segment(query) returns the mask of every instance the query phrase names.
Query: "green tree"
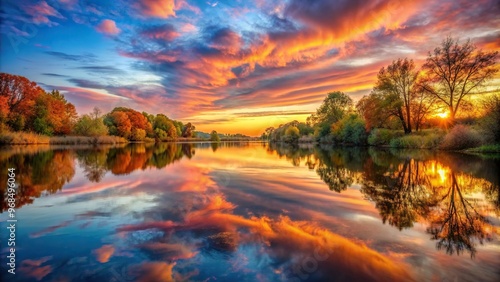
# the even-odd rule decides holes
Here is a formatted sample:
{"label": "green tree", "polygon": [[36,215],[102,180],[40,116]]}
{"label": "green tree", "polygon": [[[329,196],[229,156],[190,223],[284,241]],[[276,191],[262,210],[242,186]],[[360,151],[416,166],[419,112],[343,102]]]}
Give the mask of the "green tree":
{"label": "green tree", "polygon": [[353,106],[353,102],[351,98],[347,95],[342,92],[337,91],[329,93],[315,113],[306,119],[308,123],[314,126],[323,124],[327,124],[329,126],[334,123],[341,119],[347,112],[351,110]]}
{"label": "green tree", "polygon": [[220,138],[218,134],[215,130],[213,130],[210,135],[210,141],[216,142],[220,142]]}
{"label": "green tree", "polygon": [[108,134],[108,128],[104,123],[100,108],[94,107],[93,111],[89,114],[86,114],[80,117],[76,123],[73,132],[78,135],[87,136],[103,136]]}
{"label": "green tree", "polygon": [[300,136],[300,132],[298,128],[295,126],[289,126],[285,131],[284,141],[288,143],[296,143],[298,140]]}
{"label": "green tree", "polygon": [[341,92],[337,91],[329,93],[315,113],[307,118],[307,123],[315,128],[315,134],[320,137],[328,136],[330,132],[331,125],[336,122],[343,118],[346,113],[353,109],[353,102],[351,98],[347,95]]}
{"label": "green tree", "polygon": [[358,145],[365,145],[367,140],[367,133],[365,127],[365,123],[363,119],[359,115],[355,114],[349,114],[339,121],[332,126],[332,133],[337,141],[342,143]]}
{"label": "green tree", "polygon": [[426,62],[423,67],[426,76],[421,84],[424,90],[435,97],[440,103],[448,108],[451,119],[454,120],[466,97],[472,94],[476,94],[488,79],[492,78],[498,70],[495,65],[498,51],[486,52],[480,50],[469,40],[460,46],[459,41],[449,37],[442,42],[440,47],[435,48],[433,52],[429,52]]}

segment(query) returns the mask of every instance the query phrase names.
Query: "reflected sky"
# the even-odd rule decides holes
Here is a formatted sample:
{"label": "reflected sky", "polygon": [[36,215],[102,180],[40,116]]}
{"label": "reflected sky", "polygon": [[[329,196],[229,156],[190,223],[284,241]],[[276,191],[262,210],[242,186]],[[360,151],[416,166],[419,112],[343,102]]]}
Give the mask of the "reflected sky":
{"label": "reflected sky", "polygon": [[[497,281],[500,277],[498,266],[500,255],[499,160],[464,155],[423,151],[387,151],[370,149],[305,147],[283,147],[259,143],[169,144],[154,145],[135,144],[121,147],[26,147],[0,150],[0,167],[17,167],[19,226],[17,232],[18,273],[12,280],[2,263],[2,276],[12,281]],[[4,211],[0,216],[3,226],[7,217]],[[7,255],[6,245],[1,247],[2,257]],[[0,181],[7,182],[3,174]]]}

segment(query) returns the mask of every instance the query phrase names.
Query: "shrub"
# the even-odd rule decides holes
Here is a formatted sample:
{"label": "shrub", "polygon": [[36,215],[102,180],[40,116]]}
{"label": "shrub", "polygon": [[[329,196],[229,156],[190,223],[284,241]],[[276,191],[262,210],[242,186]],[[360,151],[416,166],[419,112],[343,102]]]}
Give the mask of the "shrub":
{"label": "shrub", "polygon": [[166,132],[163,130],[159,128],[157,128],[153,130],[155,131],[154,132],[155,136],[157,139],[162,141],[167,139],[168,136]]}
{"label": "shrub", "polygon": [[79,118],[73,130],[74,134],[84,136],[89,136],[93,137],[98,136],[104,136],[108,134],[108,128],[104,123],[102,118],[98,117],[94,117],[86,114]]}
{"label": "shrub", "polygon": [[378,129],[373,129],[368,137],[368,144],[373,146],[388,145],[392,142],[390,141],[393,140],[403,136],[405,134],[401,131],[399,131],[387,129],[377,128]]}
{"label": "shrub", "polygon": [[443,137],[441,134],[433,133],[426,135],[408,135],[390,140],[390,147],[397,148],[405,148],[426,149],[430,149],[438,147]]}
{"label": "shrub", "polygon": [[479,124],[483,135],[488,142],[493,143],[500,143],[500,93],[490,97],[483,101],[483,107],[485,111],[484,116],[480,120]]}
{"label": "shrub", "polygon": [[130,140],[137,141],[143,141],[146,137],[146,131],[144,129],[134,128],[133,128],[131,132],[130,139]]}
{"label": "shrub", "polygon": [[441,144],[441,148],[451,150],[458,150],[476,147],[480,146],[482,142],[482,138],[477,131],[469,127],[462,125],[456,125],[444,138]]}
{"label": "shrub", "polygon": [[296,143],[298,140],[300,136],[300,134],[299,129],[295,126],[289,126],[285,131],[285,133],[283,141],[289,143]]}
{"label": "shrub", "polygon": [[364,120],[356,114],[351,114],[346,116],[332,126],[332,133],[334,137],[337,142],[345,143],[349,144],[362,145],[366,144],[367,134],[365,128],[366,128]]}
{"label": "shrub", "polygon": [[314,135],[313,137],[311,133],[311,135],[305,136],[301,136],[298,141],[300,143],[314,143],[315,141]]}

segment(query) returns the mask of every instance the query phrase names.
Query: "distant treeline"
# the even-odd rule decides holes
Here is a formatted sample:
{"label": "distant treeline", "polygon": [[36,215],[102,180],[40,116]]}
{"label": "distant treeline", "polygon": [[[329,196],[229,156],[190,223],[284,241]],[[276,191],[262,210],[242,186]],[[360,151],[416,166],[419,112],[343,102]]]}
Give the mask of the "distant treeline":
{"label": "distant treeline", "polygon": [[[441,45],[428,54],[428,58],[419,69],[412,60],[407,58],[394,60],[389,66],[381,68],[377,76],[377,81],[369,95],[365,96],[355,104],[349,96],[339,91],[329,93],[315,113],[308,117],[306,122],[293,121],[275,128],[271,127],[266,129],[260,138],[274,142],[283,142],[287,143],[310,142],[355,145],[382,145],[407,148],[432,148],[461,149],[488,144],[500,144],[500,93],[498,89],[492,93],[484,94],[487,83],[499,71],[496,62],[498,52],[485,52],[479,49],[469,40],[462,44],[448,37]],[[471,96],[484,93],[480,99]]]}
{"label": "distant treeline", "polygon": [[[241,134],[229,135],[219,134],[213,130],[211,134],[200,132],[195,132],[195,126],[189,122],[185,124],[183,122],[172,119],[162,113],[154,115],[146,112],[141,112],[125,107],[116,107],[111,112],[104,114],[96,106],[91,113],[78,116],[74,105],[68,102],[62,94],[57,90],[50,92],[45,91],[35,83],[24,77],[5,73],[0,73],[0,134],[9,138],[0,138],[3,143],[49,143],[49,139],[42,136],[63,136],[70,135],[90,137],[99,137],[108,135],[120,137],[130,141],[174,141],[180,138],[185,139],[198,138],[202,140],[220,141],[222,139],[244,139],[249,137]],[[73,142],[87,143],[86,140],[77,139]],[[58,138],[58,143],[66,140]],[[117,142],[113,139],[108,139],[113,142]],[[31,133],[43,135],[39,136]]]}

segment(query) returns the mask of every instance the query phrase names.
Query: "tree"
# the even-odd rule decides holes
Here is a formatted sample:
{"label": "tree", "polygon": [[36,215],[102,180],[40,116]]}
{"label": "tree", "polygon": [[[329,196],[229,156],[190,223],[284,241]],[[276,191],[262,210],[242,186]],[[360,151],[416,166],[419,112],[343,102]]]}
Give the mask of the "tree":
{"label": "tree", "polygon": [[285,131],[284,141],[288,143],[296,143],[298,140],[300,136],[300,132],[298,128],[297,127],[292,125],[293,126],[288,126]]}
{"label": "tree", "polygon": [[149,121],[146,116],[132,109],[121,107],[117,107],[112,110],[106,117],[104,120],[109,129],[109,133],[112,135],[117,135],[126,138],[134,138],[131,140],[143,140],[147,136],[154,136],[153,127]]}
{"label": "tree", "polygon": [[328,127],[342,118],[345,114],[347,112],[352,109],[353,103],[352,99],[347,95],[341,92],[338,91],[329,93],[320,106],[314,114],[307,118],[307,123],[314,126],[326,124]]}
{"label": "tree", "polygon": [[383,127],[387,119],[393,115],[390,114],[382,108],[383,100],[380,94],[373,92],[368,95],[364,96],[360,99],[356,105],[357,110],[363,117],[365,121],[366,128],[369,132],[374,128],[379,128]]}
{"label": "tree", "polygon": [[480,50],[468,39],[463,45],[459,45],[458,41],[449,37],[442,42],[440,47],[435,48],[433,52],[429,52],[428,57],[423,67],[427,78],[421,83],[424,90],[434,96],[439,101],[448,108],[451,119],[454,120],[466,96],[477,93],[481,86],[499,70],[495,66],[498,51],[486,52]]}
{"label": "tree", "polygon": [[487,98],[483,100],[484,115],[480,121],[480,125],[484,132],[489,142],[493,143],[500,144],[500,93],[496,93],[496,94]]}
{"label": "tree", "polygon": [[0,96],[2,101],[0,104],[4,105],[6,104],[8,109],[2,109],[2,112],[7,113],[7,123],[12,130],[23,130],[29,120],[32,124],[35,118],[35,104],[38,97],[46,92],[35,83],[24,77],[5,73],[0,73]]}
{"label": "tree", "polygon": [[210,135],[210,141],[216,142],[220,142],[220,138],[218,134],[215,130],[213,130]]}
{"label": "tree", "polygon": [[331,130],[331,125],[336,122],[343,118],[346,113],[352,110],[353,106],[353,102],[351,98],[347,95],[341,92],[338,91],[329,93],[315,113],[307,118],[307,123],[315,128],[315,135],[320,138],[325,137],[329,135]]}
{"label": "tree", "polygon": [[184,127],[182,133],[182,137],[187,138],[193,137],[195,128],[191,123],[187,123]]}
{"label": "tree", "polygon": [[406,58],[393,61],[389,66],[381,68],[377,76],[377,82],[374,91],[382,94],[387,101],[386,106],[390,107],[393,112],[400,120],[405,133],[407,134],[412,132],[412,107],[414,102],[417,78],[419,73],[416,70],[414,62]]}
{"label": "tree", "polygon": [[121,111],[112,111],[104,120],[106,125],[108,126],[110,134],[120,136],[128,139],[131,133],[132,126],[130,121],[128,118],[127,114]]}
{"label": "tree", "polygon": [[367,140],[367,134],[364,120],[357,114],[349,114],[342,119],[336,123],[332,125],[332,133],[337,142],[349,144],[360,145],[365,145]]}
{"label": "tree", "polygon": [[153,127],[156,133],[160,132],[155,129],[159,129],[163,131],[169,138],[176,139],[178,135],[177,133],[177,129],[173,121],[171,120],[166,116],[162,114],[158,114],[154,119]]}
{"label": "tree", "polygon": [[104,123],[103,118],[101,114],[101,110],[95,106],[91,113],[81,116],[75,124],[73,132],[78,135],[87,136],[103,136],[108,134],[108,129]]}

